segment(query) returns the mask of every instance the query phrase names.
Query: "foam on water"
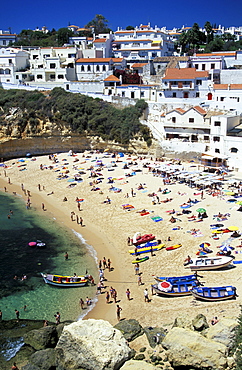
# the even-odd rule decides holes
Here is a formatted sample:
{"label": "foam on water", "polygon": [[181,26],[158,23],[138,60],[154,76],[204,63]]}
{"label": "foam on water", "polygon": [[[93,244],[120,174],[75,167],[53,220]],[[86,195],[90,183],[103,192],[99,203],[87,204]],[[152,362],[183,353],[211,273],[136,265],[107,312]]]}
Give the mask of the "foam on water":
{"label": "foam on water", "polygon": [[90,245],[86,243],[86,241],[81,234],[77,232],[74,230],[72,230],[75,235],[79,238],[82,244],[84,244],[88,251],[91,256],[92,256],[98,266],[98,261],[97,254],[96,250]]}

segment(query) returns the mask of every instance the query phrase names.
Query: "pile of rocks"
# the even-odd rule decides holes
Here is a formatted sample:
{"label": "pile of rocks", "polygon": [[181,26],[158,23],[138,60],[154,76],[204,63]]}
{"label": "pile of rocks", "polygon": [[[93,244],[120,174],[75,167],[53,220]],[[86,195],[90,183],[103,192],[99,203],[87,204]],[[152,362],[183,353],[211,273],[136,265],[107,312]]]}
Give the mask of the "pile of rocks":
{"label": "pile of rocks", "polygon": [[235,335],[235,331],[238,326],[237,320],[233,318],[222,318],[215,326],[209,326],[205,316],[198,315],[193,319],[182,317],[176,319],[173,326],[169,331],[158,327],[141,327],[137,320],[122,320],[114,327],[109,323],[103,320],[83,320],[66,325],[62,324],[57,326],[53,325],[28,331],[23,337],[25,343],[23,347],[31,348],[28,363],[21,367],[22,370],[59,370],[80,369],[91,370],[95,369],[102,370],[110,369],[139,370],[159,369],[170,370],[174,369],[207,370],[214,369],[218,370],[231,369],[235,366],[234,359],[229,355],[233,346]]}

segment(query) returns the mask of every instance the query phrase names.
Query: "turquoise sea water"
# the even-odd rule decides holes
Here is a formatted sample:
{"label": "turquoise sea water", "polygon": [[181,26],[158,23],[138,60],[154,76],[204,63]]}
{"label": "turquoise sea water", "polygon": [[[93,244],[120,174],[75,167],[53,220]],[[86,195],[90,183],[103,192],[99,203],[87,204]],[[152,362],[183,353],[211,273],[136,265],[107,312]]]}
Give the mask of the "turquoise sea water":
{"label": "turquoise sea water", "polygon": [[[61,315],[61,320],[75,320],[84,315],[88,309],[82,311],[79,305],[79,300],[82,296],[84,302],[87,296],[95,301],[95,287],[63,288],[53,287],[44,283],[40,273],[42,272],[71,275],[75,272],[80,275],[85,274],[86,270],[95,277],[97,276],[97,267],[94,250],[86,244],[81,235],[74,232],[57,223],[55,219],[44,216],[33,209],[27,210],[22,199],[17,196],[10,196],[4,193],[0,193],[0,287],[0,310],[2,311],[4,320],[15,318],[15,309],[20,310],[20,318],[27,319],[46,319],[50,321],[55,321],[54,315],[58,310]],[[46,248],[41,249],[28,247],[28,242],[40,240],[46,243]],[[65,261],[64,252],[68,252],[69,258]],[[21,280],[24,275],[28,276],[26,280]],[[18,277],[15,281],[14,276]]]}

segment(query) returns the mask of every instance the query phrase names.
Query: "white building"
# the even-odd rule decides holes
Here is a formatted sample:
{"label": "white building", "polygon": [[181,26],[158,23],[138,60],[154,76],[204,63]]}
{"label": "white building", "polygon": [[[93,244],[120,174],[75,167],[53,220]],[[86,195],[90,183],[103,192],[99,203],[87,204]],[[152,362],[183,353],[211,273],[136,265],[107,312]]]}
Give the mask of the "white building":
{"label": "white building", "polygon": [[102,80],[102,81],[107,77],[113,73],[114,65],[113,67],[114,62],[113,62],[112,58],[80,58],[76,60],[76,72],[77,80],[80,81],[98,81]]}
{"label": "white building", "polygon": [[13,83],[14,83],[18,82],[19,74],[24,73],[19,71],[25,71],[26,69],[29,65],[29,53],[26,51],[14,48],[8,47],[10,48],[1,48],[0,51],[0,82]]}
{"label": "white building", "polygon": [[12,34],[8,31],[6,31],[0,30],[0,47],[6,47],[11,43],[13,43],[17,41],[17,36],[16,34]]}
{"label": "white building", "polygon": [[194,68],[180,68],[182,69],[174,68],[167,68],[165,75],[162,80],[162,86],[164,90],[164,96],[167,98],[181,98],[185,99],[192,98],[206,98],[209,93],[209,86],[210,82],[209,79],[209,75],[207,71],[198,71]]}
{"label": "white building", "polygon": [[174,50],[174,43],[171,39],[169,35],[163,32],[157,27],[153,28],[149,25],[141,25],[133,30],[122,30],[118,29],[114,34],[113,49],[113,53],[115,57],[122,57],[127,60],[127,64],[134,63],[134,61],[143,63],[158,57],[172,55]]}

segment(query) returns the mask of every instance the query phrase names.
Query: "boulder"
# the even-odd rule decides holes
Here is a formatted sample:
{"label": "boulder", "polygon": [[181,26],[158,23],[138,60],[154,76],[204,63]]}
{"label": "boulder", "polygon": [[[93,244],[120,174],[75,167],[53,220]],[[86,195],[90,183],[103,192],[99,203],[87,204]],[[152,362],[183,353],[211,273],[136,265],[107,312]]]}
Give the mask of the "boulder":
{"label": "boulder", "polygon": [[173,367],[185,367],[203,370],[212,369],[221,370],[227,368],[227,362],[226,358],[227,354],[227,349],[225,345],[206,338],[197,332],[187,329],[175,327],[166,335],[161,345],[167,350],[166,354],[169,361]]}
{"label": "boulder", "polygon": [[25,334],[24,337],[24,342],[32,347],[37,350],[40,350],[48,348],[52,348],[56,346],[58,340],[57,335],[56,327],[54,326],[46,326],[48,327],[43,327],[37,330],[32,330]]}
{"label": "boulder", "polygon": [[181,316],[176,318],[174,322],[173,327],[187,328],[188,329],[192,330],[201,331],[209,327],[206,317],[202,314],[198,314],[194,319],[188,316]]}
{"label": "boulder", "polygon": [[120,368],[122,364],[130,358],[131,354],[131,350],[128,346],[126,340],[120,331],[116,329],[108,322],[101,320],[87,319],[89,320],[81,320],[64,327],[62,334],[56,347],[56,369],[59,370],[80,369],[91,370],[96,369],[100,370],[107,369],[116,369]]}
{"label": "boulder", "polygon": [[192,321],[192,323],[194,330],[199,331],[201,331],[208,328],[209,326],[207,322],[207,321],[206,317],[202,314],[198,314]]}
{"label": "boulder", "polygon": [[149,343],[152,348],[154,348],[156,345],[161,343],[166,334],[165,330],[162,328],[154,327],[146,327],[143,329],[147,337]]}
{"label": "boulder", "polygon": [[144,361],[129,360],[131,361],[124,362],[126,363],[122,366],[121,370],[153,370],[157,369],[156,367],[151,364],[148,363]]}
{"label": "boulder", "polygon": [[230,349],[232,349],[234,342],[236,329],[238,326],[238,322],[236,319],[230,318],[221,318],[218,323],[214,325],[209,327],[210,328],[206,330],[205,335],[207,338],[212,340],[223,344]]}
{"label": "boulder", "polygon": [[50,370],[54,369],[56,364],[55,355],[55,350],[52,348],[38,351],[31,356],[27,365],[23,367],[22,366],[22,370]]}
{"label": "boulder", "polygon": [[143,335],[143,331],[142,327],[137,320],[133,319],[128,319],[130,320],[123,320],[121,321],[113,327],[115,328],[121,331],[121,332],[127,341],[130,342],[132,341],[141,335]]}

